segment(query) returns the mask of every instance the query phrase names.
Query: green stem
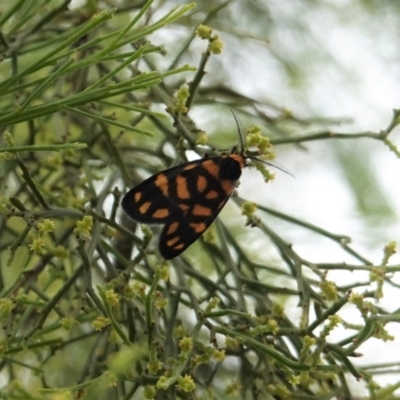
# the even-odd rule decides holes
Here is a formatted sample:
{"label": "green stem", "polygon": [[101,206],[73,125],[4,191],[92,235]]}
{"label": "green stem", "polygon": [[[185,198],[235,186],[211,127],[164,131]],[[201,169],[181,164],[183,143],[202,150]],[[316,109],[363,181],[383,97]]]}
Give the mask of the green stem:
{"label": "green stem", "polygon": [[25,110],[28,105],[36,98],[44,92],[48,86],[61,76],[69,66],[71,66],[75,61],[76,60],[72,58],[66,61],[60,68],[53,73],[49,75],[49,77],[44,80],[30,95],[25,101],[22,106],[18,109],[19,114],[20,113]]}
{"label": "green stem", "polygon": [[26,339],[30,338],[36,331],[36,330],[41,328],[46,320],[49,314],[54,308],[60,299],[67,293],[69,289],[75,282],[81,274],[84,268],[82,264],[80,267],[75,270],[75,271],[60,289],[54,296],[46,305],[40,312],[40,318],[36,324],[26,336]]}
{"label": "green stem", "polygon": [[106,312],[107,317],[111,320],[111,325],[122,340],[124,344],[128,346],[132,345],[131,341],[129,339],[124,332],[118,323],[115,318],[109,302],[106,296],[104,289],[99,286],[97,288],[100,296],[103,302]]}
{"label": "green stem", "polygon": [[20,146],[16,146],[4,148],[0,148],[0,153],[14,153],[42,151],[60,151],[74,149],[80,149],[87,148],[87,145],[84,143],[75,142],[75,143],[60,144],[52,145],[38,145]]}
{"label": "green stem", "polygon": [[158,286],[158,283],[160,279],[160,268],[157,267],[153,279],[152,284],[146,296],[145,301],[146,323],[147,334],[148,344],[148,348],[150,352],[149,359],[151,363],[157,359],[156,351],[155,347],[153,343],[153,319],[152,314],[153,296],[155,291]]}

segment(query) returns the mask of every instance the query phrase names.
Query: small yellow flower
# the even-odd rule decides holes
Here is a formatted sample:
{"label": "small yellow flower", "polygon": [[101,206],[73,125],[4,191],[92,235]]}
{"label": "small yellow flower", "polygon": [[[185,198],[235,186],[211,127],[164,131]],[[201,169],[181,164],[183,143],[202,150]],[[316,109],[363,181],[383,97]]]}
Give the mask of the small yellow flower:
{"label": "small yellow flower", "polygon": [[225,358],[225,350],[215,350],[213,356],[214,360],[218,362],[222,362]]}
{"label": "small yellow flower", "polygon": [[31,242],[33,243],[29,245],[30,250],[35,253],[38,254],[42,254],[45,247],[45,241],[41,238],[40,237],[35,239]]}
{"label": "small yellow flower", "polygon": [[208,49],[211,53],[216,54],[221,54],[223,50],[224,44],[217,34],[210,40],[209,44]]}
{"label": "small yellow flower", "polygon": [[8,318],[12,311],[15,306],[15,304],[11,299],[7,298],[3,298],[1,299],[0,300],[0,320],[3,321],[4,321]]}
{"label": "small yellow flower", "polygon": [[205,25],[201,25],[201,24],[197,27],[196,32],[196,34],[202,39],[208,39],[208,40],[212,38],[212,29],[209,27]]}
{"label": "small yellow flower", "polygon": [[119,304],[119,299],[118,295],[113,291],[115,290],[107,290],[105,293],[105,295],[108,301],[111,306],[115,306]]}
{"label": "small yellow flower", "polygon": [[188,351],[192,350],[193,346],[193,342],[192,338],[188,337],[184,337],[179,341],[179,345],[183,352],[184,351]]}
{"label": "small yellow flower", "polygon": [[178,385],[176,386],[180,387],[178,388],[185,392],[192,392],[196,387],[196,386],[193,380],[189,375],[185,375],[184,377],[178,377]]}
{"label": "small yellow flower", "polygon": [[44,219],[44,220],[38,223],[37,226],[38,231],[45,234],[53,232],[55,228],[55,222],[49,219]]}
{"label": "small yellow flower", "polygon": [[111,322],[109,318],[106,318],[102,316],[100,316],[95,320],[93,321],[92,326],[96,331],[102,331],[105,327],[109,326]]}

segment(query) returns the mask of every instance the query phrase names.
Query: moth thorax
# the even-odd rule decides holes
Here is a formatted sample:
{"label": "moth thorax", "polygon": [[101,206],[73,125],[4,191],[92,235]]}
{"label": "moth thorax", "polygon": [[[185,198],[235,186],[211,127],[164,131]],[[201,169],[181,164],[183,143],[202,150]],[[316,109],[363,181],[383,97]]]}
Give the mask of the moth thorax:
{"label": "moth thorax", "polygon": [[244,160],[242,156],[238,155],[231,155],[222,158],[221,165],[220,174],[220,178],[224,180],[227,179],[234,181],[238,180],[241,175],[242,169],[242,163]]}

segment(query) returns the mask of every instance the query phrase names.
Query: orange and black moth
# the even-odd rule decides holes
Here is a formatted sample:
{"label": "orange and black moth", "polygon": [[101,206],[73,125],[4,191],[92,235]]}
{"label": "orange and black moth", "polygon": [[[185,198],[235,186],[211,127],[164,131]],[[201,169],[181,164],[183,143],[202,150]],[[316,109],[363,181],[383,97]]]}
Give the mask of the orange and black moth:
{"label": "orange and black moth", "polygon": [[202,159],[193,161],[165,170],[150,177],[129,191],[122,199],[122,208],[131,219],[144,224],[164,224],[159,239],[159,252],[164,259],[171,259],[179,255],[203,234],[217,216],[228,200],[236,185],[246,164],[246,157],[241,153],[231,153],[233,154],[214,157],[206,157]]}

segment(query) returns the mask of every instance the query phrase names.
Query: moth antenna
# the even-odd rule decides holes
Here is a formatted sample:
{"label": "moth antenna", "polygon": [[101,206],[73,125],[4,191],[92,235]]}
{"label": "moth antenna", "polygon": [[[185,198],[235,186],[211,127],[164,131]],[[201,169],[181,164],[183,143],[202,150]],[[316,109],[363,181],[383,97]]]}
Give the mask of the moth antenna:
{"label": "moth antenna", "polygon": [[246,157],[246,158],[254,160],[265,164],[273,167],[285,173],[294,178],[295,178],[295,176],[286,170],[284,168],[277,165],[273,163],[268,162],[263,160],[258,159],[257,157],[247,156]]}
{"label": "moth antenna", "polygon": [[[273,167],[289,175],[294,178],[295,178],[295,176],[286,170],[284,168],[269,162],[262,160],[258,159],[258,158],[250,156],[245,156],[245,158],[251,159],[265,164]],[[239,121],[236,115],[233,110],[231,108],[231,112],[235,120],[237,126],[241,147],[241,151],[244,152],[244,139],[242,131],[241,132]]]}
{"label": "moth antenna", "polygon": [[238,119],[236,116],[236,115],[233,110],[234,109],[230,109],[231,113],[232,113],[236,123],[238,131],[239,138],[241,146],[241,152],[244,152],[245,147],[244,146],[244,139],[242,131],[241,131]]}

